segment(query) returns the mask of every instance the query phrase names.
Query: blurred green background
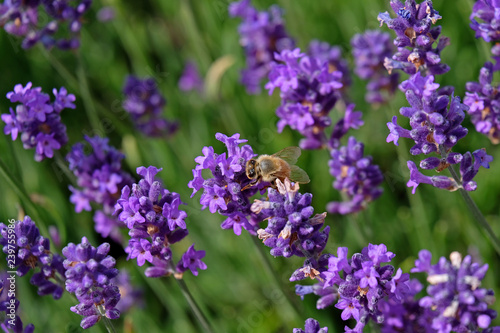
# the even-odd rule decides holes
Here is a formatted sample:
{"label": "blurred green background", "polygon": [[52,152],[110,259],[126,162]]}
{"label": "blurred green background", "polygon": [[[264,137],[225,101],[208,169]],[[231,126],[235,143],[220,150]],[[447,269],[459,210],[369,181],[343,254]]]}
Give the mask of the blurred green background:
{"label": "blurred green background", "polygon": [[[289,275],[303,263],[300,258],[273,258],[261,243],[265,258],[246,232],[239,236],[219,227],[224,217],[200,209],[199,194],[192,198],[187,184],[192,178],[195,158],[204,146],[212,145],[219,154],[226,148],[214,138],[216,131],[228,134],[240,133],[258,153],[273,153],[285,147],[299,144],[300,135],[287,128],[280,135],[276,132],[278,93],[249,96],[239,82],[240,71],[245,65],[237,28],[241,20],[228,17],[228,0],[120,1],[95,1],[83,27],[80,55],[56,50],[47,52],[37,47],[27,51],[21,49],[19,40],[0,32],[1,66],[0,95],[4,96],[18,83],[32,82],[49,94],[54,87],[64,86],[77,96],[77,109],[63,111],[62,118],[68,129],[69,144],[61,149],[59,162],[84,134],[108,136],[111,143],[126,154],[124,168],[134,175],[136,167],[153,165],[164,168],[160,175],[168,189],[179,193],[187,205],[189,238],[173,247],[176,260],[193,241],[198,249],[206,250],[207,269],[195,277],[187,273],[184,278],[217,332],[290,332],[295,327],[303,327],[305,318],[313,317],[333,332],[344,332],[338,309],[315,310],[316,296],[307,295],[304,301],[294,295],[294,284],[288,282]],[[326,222],[332,229],[326,251],[335,252],[338,246],[348,246],[350,256],[370,243],[383,243],[397,255],[392,264],[408,273],[420,249],[430,249],[434,262],[453,251],[473,254],[491,266],[483,284],[499,293],[499,257],[466,208],[460,195],[422,185],[413,196],[406,186],[409,174],[405,163],[411,143],[406,141],[398,147],[384,142],[388,133],[386,124],[407,102],[399,91],[389,105],[376,108],[364,102],[365,82],[355,77],[349,95],[364,115],[365,126],[349,133],[365,143],[365,154],[371,154],[385,175],[384,194],[364,212],[353,216],[328,215]],[[0,176],[0,222],[17,217],[21,207],[44,229],[53,224],[60,229],[63,247],[69,241],[77,243],[86,235],[94,245],[102,240],[93,232],[92,212],[75,213],[68,188],[71,181],[54,160],[34,161],[33,152],[24,150],[20,141],[11,142],[10,136],[0,135],[1,159],[29,195],[37,210]],[[387,1],[377,0],[324,1],[252,0],[253,5],[261,11],[276,3],[285,9],[286,29],[303,50],[313,38],[341,46],[352,68],[349,40],[354,34],[378,27],[377,14],[390,9]],[[201,332],[173,278],[145,280],[143,273],[145,267],[137,268],[134,261],[129,263],[118,244],[113,244],[113,253],[118,256],[118,267],[128,267],[134,284],[144,289],[145,305],[125,313],[115,323],[118,332]],[[443,35],[451,38],[451,45],[443,51],[442,58],[452,71],[436,79],[442,85],[455,85],[457,95],[463,97],[465,82],[477,80],[479,69],[489,56],[489,45],[475,38],[468,19],[474,1],[448,0],[433,4],[442,16]],[[154,77],[167,100],[164,116],[180,121],[180,131],[168,140],[147,138],[133,130],[129,117],[121,107],[123,80],[128,73]],[[21,307],[19,314],[25,323],[34,323],[38,332],[78,332],[81,317],[68,310],[76,301],[66,293],[60,301],[38,296],[26,277],[17,279]],[[489,170],[482,170],[477,177],[478,191],[470,193],[499,236],[500,153],[485,136],[477,134],[466,118],[470,133],[454,151],[463,152],[484,147],[495,158]],[[313,204],[317,213],[323,212],[327,202],[339,199],[339,193],[332,189],[327,151],[304,151],[298,164],[310,174],[311,183],[303,186],[301,190],[313,193]],[[195,92],[186,94],[178,90],[177,83],[187,60],[195,61],[206,80],[207,93],[202,96]],[[79,74],[86,76],[102,129],[91,127],[78,80]],[[96,11],[105,6],[113,6],[117,14],[114,21],[103,23],[95,19]],[[298,314],[282,294],[289,293],[297,302]],[[6,98],[0,97],[0,112],[6,113],[10,104]],[[278,284],[264,263],[267,259],[278,275]],[[103,325],[96,325],[88,332],[104,332]],[[339,111],[332,111],[334,123],[341,115]]]}

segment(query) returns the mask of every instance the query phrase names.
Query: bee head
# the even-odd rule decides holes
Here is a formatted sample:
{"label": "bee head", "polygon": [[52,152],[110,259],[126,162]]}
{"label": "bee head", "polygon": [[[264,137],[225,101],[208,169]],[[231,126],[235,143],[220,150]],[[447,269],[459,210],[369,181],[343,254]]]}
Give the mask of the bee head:
{"label": "bee head", "polygon": [[255,179],[257,176],[256,168],[257,164],[257,162],[255,159],[251,159],[247,161],[246,166],[246,174],[249,179]]}

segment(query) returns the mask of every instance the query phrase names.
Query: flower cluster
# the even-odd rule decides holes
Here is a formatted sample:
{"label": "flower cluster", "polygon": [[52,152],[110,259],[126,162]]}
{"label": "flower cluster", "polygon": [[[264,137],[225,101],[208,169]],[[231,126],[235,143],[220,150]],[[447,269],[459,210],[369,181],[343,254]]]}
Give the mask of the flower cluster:
{"label": "flower cluster", "polygon": [[471,121],[474,125],[477,131],[488,136],[492,143],[496,144],[500,143],[500,94],[498,85],[492,85],[494,67],[492,63],[488,62],[480,69],[479,82],[467,82],[466,87],[466,96],[463,103],[469,107],[468,112],[471,117]]}
{"label": "flower cluster", "polygon": [[238,29],[240,36],[240,43],[245,51],[247,68],[242,71],[241,76],[241,82],[246,88],[248,93],[256,94],[260,92],[260,83],[268,74],[271,68],[271,64],[275,58],[275,52],[280,52],[286,49],[292,49],[295,43],[293,39],[288,36],[283,23],[282,15],[282,11],[277,5],[273,6],[267,11],[258,12],[250,3],[250,0],[241,0],[230,4],[229,9],[229,14],[233,17],[239,17],[243,20]]}
{"label": "flower cluster", "polygon": [[382,172],[377,165],[372,164],[372,156],[364,156],[364,147],[363,143],[357,141],[354,137],[350,137],[346,146],[330,150],[331,158],[329,162],[331,176],[336,178],[333,184],[334,188],[346,195],[349,201],[335,202],[331,202],[327,205],[327,209],[330,213],[343,214],[350,214],[364,209],[368,203],[375,200],[384,192],[380,186],[384,179]]}
{"label": "flower cluster", "polygon": [[387,123],[390,131],[387,142],[393,141],[397,146],[400,137],[411,138],[416,143],[410,150],[411,155],[438,153],[440,157],[428,157],[420,162],[420,168],[425,169],[434,169],[438,172],[442,171],[451,165],[460,163],[461,180],[457,180],[444,176],[438,176],[428,177],[421,174],[413,161],[409,161],[408,166],[411,172],[409,187],[414,187],[413,192],[420,183],[426,183],[442,189],[455,190],[459,188],[463,188],[468,191],[476,190],[477,184],[473,179],[480,167],[490,168],[488,163],[493,159],[482,148],[471,153],[467,151],[464,155],[450,151],[461,138],[465,137],[468,131],[461,125],[468,107],[460,102],[460,98],[445,90],[438,91],[439,84],[435,83],[432,75],[423,78],[419,72],[402,83],[400,87],[406,94],[407,99],[411,106],[401,108],[400,113],[410,119],[411,131],[403,128],[397,124],[397,116],[393,117],[392,122]]}
{"label": "flower cluster", "polygon": [[411,296],[404,300],[403,304],[394,304],[389,302],[381,307],[387,319],[384,323],[383,332],[394,332],[404,327],[407,332],[434,332],[438,333],[461,332],[498,332],[500,327],[490,327],[491,321],[498,314],[493,310],[488,308],[494,301],[493,291],[481,287],[481,282],[489,268],[487,264],[482,265],[472,262],[471,256],[462,257],[458,252],[451,253],[449,262],[443,256],[436,265],[431,265],[432,254],[426,250],[421,250],[412,272],[427,272],[427,281],[431,284],[427,288],[427,295],[416,301],[414,295],[422,289],[420,283],[412,281]]}
{"label": "flower cluster", "polygon": [[393,52],[392,41],[389,34],[375,30],[368,30],[361,34],[357,34],[351,39],[352,53],[354,57],[355,65],[354,72],[362,79],[369,81],[366,87],[367,91],[364,99],[369,103],[382,103],[387,102],[388,98],[396,91],[399,81],[399,73],[395,73],[387,74],[384,65],[384,59],[392,56]]}
{"label": "flower cluster", "polygon": [[306,137],[300,141],[300,147],[304,149],[317,149],[325,146],[327,141],[324,129],[331,125],[329,114],[340,97],[339,89],[343,87],[342,80],[342,72],[329,66],[329,62],[321,57],[310,56],[303,53],[298,48],[293,50],[285,50],[275,56],[276,60],[281,62],[274,64],[269,75],[269,81],[265,86],[271,95],[275,88],[279,88],[282,101],[275,114],[280,118],[277,125],[280,133],[286,124]]}
{"label": "flower cluster", "polygon": [[110,248],[109,243],[104,243],[96,248],[91,245],[85,236],[80,244],[70,243],[61,251],[66,258],[63,263],[66,270],[66,290],[74,294],[80,303],[70,308],[70,310],[84,317],[80,324],[82,328],[86,329],[94,325],[104,316],[110,319],[118,319],[121,313],[115,308],[120,299],[120,293],[118,287],[109,281],[118,275],[118,270],[114,267],[116,262],[114,258],[108,255]]}
{"label": "flower cluster", "polygon": [[85,145],[81,142],[74,145],[66,158],[69,163],[69,167],[77,178],[77,184],[80,188],[69,187],[72,193],[70,200],[75,206],[75,211],[80,212],[83,210],[90,211],[92,202],[102,206],[102,210],[98,210],[94,215],[95,229],[104,238],[109,236],[118,242],[121,242],[121,235],[118,228],[124,225],[111,216],[114,211],[114,206],[120,194],[120,190],[126,185],[131,185],[133,181],[132,177],[121,168],[121,162],[124,157],[124,155],[108,144],[109,139],[96,136],[92,138],[85,136],[85,140],[89,143],[92,152],[86,153]]}
{"label": "flower cluster", "polygon": [[[476,38],[483,38],[487,42],[500,41],[500,34],[498,22],[498,12],[500,9],[500,5],[497,1],[483,0],[477,0],[474,5],[470,17],[471,22],[470,26],[476,33]],[[479,19],[480,21],[476,20]]]}
{"label": "flower cluster", "polygon": [[130,114],[135,125],[141,132],[148,136],[160,136],[171,135],[176,131],[178,126],[177,122],[171,122],[162,117],[162,112],[166,102],[165,98],[161,95],[153,78],[146,78],[142,80],[135,76],[129,75],[126,80],[123,90],[125,97],[123,104],[123,108]]}
{"label": "flower cluster", "polygon": [[115,215],[130,229],[129,234],[131,238],[125,250],[128,255],[128,259],[137,259],[137,263],[140,267],[147,261],[154,265],[146,269],[145,275],[149,277],[159,277],[174,274],[181,274],[189,268],[197,276],[197,269],[206,269],[206,265],[199,259],[204,257],[205,251],[195,251],[193,246],[184,254],[176,270],[172,263],[172,253],[170,245],[178,242],[188,235],[185,220],[187,213],[178,209],[182,203],[178,193],[167,191],[155,177],[158,172],[162,170],[153,166],[137,168],[137,172],[142,178],[138,183],[131,186],[125,186],[122,190],[121,197],[115,206]]}
{"label": "flower cluster", "polygon": [[[0,26],[4,27],[5,31],[12,35],[25,37],[22,43],[23,48],[27,49],[32,47],[39,42],[43,44],[45,48],[49,49],[55,46],[63,50],[72,49],[76,49],[80,46],[79,35],[85,13],[89,11],[92,1],[88,0],[70,1],[66,0],[58,1],[4,1],[0,6]],[[57,36],[61,25],[66,25],[70,37],[61,37]],[[40,9],[43,8],[43,15]],[[47,23],[42,25],[43,21]]]}
{"label": "flower cluster", "polygon": [[[60,282],[63,278],[66,270],[63,266],[63,259],[57,254],[52,254],[50,250],[50,243],[48,239],[40,235],[40,231],[29,216],[25,216],[23,220],[7,225],[0,223],[0,244],[4,253],[10,255],[15,255],[14,263],[18,276],[25,276],[30,270],[41,269],[32,275],[30,282],[38,288],[39,296],[52,295],[54,299],[58,299],[62,296],[63,290]],[[14,239],[15,243],[11,243]]]}
{"label": "flower cluster", "polygon": [[[250,145],[238,146],[248,140],[240,139],[240,134],[237,133],[230,137],[218,132],[215,137],[226,145],[228,153],[216,154],[211,146],[202,148],[203,156],[198,156],[195,160],[197,164],[193,172],[194,179],[189,182],[188,187],[193,188],[192,198],[199,190],[204,189],[200,201],[203,210],[208,207],[211,213],[218,213],[228,218],[220,225],[224,229],[233,229],[235,234],[240,235],[243,227],[252,235],[256,234],[257,225],[262,219],[252,212],[249,198],[265,187],[265,183],[260,183],[256,186],[247,187],[252,181],[246,176],[245,167],[247,161],[256,156]],[[212,177],[205,179],[202,174],[202,170],[210,170]]]}
{"label": "flower cluster", "polygon": [[321,276],[324,280],[323,287],[337,286],[339,298],[335,307],[342,310],[341,319],[346,320],[353,318],[357,323],[354,329],[346,328],[346,332],[361,332],[369,319],[374,319],[379,325],[384,319],[378,305],[380,301],[391,299],[401,302],[409,291],[409,274],[403,274],[401,269],[396,270],[392,265],[381,266],[382,263],[389,263],[395,255],[388,251],[384,244],[376,245],[371,244],[364,248],[361,253],[354,254],[351,259],[347,258],[348,248],[339,246],[337,253],[339,257],[330,256],[328,263],[328,270],[323,272]]}
{"label": "flower cluster", "polygon": [[4,129],[4,133],[11,136],[13,141],[17,139],[19,133],[25,149],[30,149],[35,148],[35,160],[40,161],[47,157],[52,158],[54,154],[54,150],[60,149],[68,140],[65,126],[61,121],[60,112],[66,108],[74,108],[75,95],[67,94],[67,90],[62,86],[58,92],[54,87],[53,92],[55,100],[51,103],[49,95],[41,92],[41,87],[32,88],[32,83],[28,82],[24,88],[20,83],[14,87],[14,91],[7,93],[7,98],[13,103],[22,103],[17,105],[15,111],[10,107],[10,114],[2,114],[1,119],[6,125]]}
{"label": "flower cluster", "polygon": [[[391,0],[390,4],[397,17],[392,19],[388,12],[381,13],[377,16],[381,26],[385,23],[389,29],[394,30],[397,36],[394,42],[399,51],[390,58],[385,58],[384,65],[390,74],[393,69],[399,69],[409,74],[414,74],[420,70],[428,74],[436,75],[443,74],[449,71],[449,66],[441,62],[440,52],[449,44],[449,38],[445,37],[438,38],[441,32],[441,26],[432,27],[441,17],[439,13],[434,9],[430,0],[426,0],[419,4],[414,0],[406,0],[404,4],[399,0]],[[433,46],[437,40],[437,46]]]}
{"label": "flower cluster", "polygon": [[293,333],[325,333],[329,332],[327,327],[320,328],[320,325],[318,321],[312,318],[308,318],[305,322],[304,330],[297,328],[293,328]]}
{"label": "flower cluster", "polygon": [[34,332],[34,324],[28,324],[25,328],[20,317],[17,315],[20,302],[12,292],[8,291],[10,289],[14,289],[15,281],[16,278],[14,274],[9,274],[4,272],[0,272],[0,313],[5,313],[5,315],[1,315],[1,317],[6,319],[2,322],[0,322],[0,328],[5,332],[26,333],[30,333]]}
{"label": "flower cluster", "polygon": [[204,89],[204,85],[203,80],[200,75],[197,67],[195,63],[190,61],[186,64],[182,75],[179,80],[178,85],[181,91],[191,91],[195,90],[202,94]]}

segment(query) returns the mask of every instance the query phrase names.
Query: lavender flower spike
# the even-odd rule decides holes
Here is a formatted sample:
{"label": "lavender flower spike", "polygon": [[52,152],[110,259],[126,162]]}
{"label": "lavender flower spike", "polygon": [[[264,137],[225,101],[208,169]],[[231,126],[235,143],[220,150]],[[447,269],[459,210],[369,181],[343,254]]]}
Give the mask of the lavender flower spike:
{"label": "lavender flower spike", "polygon": [[167,191],[155,177],[158,172],[162,170],[153,166],[137,168],[137,172],[142,178],[138,183],[123,188],[121,197],[115,206],[115,214],[130,230],[129,234],[131,238],[125,250],[128,255],[128,259],[136,259],[140,267],[147,261],[154,265],[146,269],[145,275],[149,277],[160,277],[175,274],[179,279],[185,270],[189,269],[197,276],[197,269],[205,269],[204,263],[200,260],[204,255],[203,251],[195,251],[193,247],[189,248],[176,269],[172,261],[172,252],[170,245],[178,242],[188,235],[188,231],[185,221],[187,213],[179,209],[182,202],[178,193]]}
{"label": "lavender flower spike", "polygon": [[62,251],[65,257],[64,266],[66,269],[66,288],[70,293],[74,293],[80,303],[75,306],[71,307],[71,311],[76,313],[84,317],[80,324],[82,328],[86,329],[93,326],[104,316],[110,319],[119,319],[120,313],[116,306],[120,299],[120,293],[118,287],[109,281],[118,275],[118,270],[114,267],[116,262],[114,258],[108,255],[111,246],[107,243],[102,244],[97,248],[93,247],[84,236],[80,244],[69,243]]}
{"label": "lavender flower spike", "polygon": [[13,103],[20,103],[15,109],[9,108],[9,114],[2,114],[1,119],[6,125],[4,128],[4,133],[11,136],[12,140],[16,140],[19,133],[25,149],[31,149],[35,148],[35,161],[41,161],[46,158],[53,158],[55,150],[58,150],[67,143],[68,139],[66,132],[66,126],[61,122],[60,112],[66,108],[75,108],[74,102],[75,96],[67,93],[66,89],[63,87],[58,91],[54,88],[55,101],[50,103],[50,96],[42,92],[40,87],[32,88],[32,83],[28,82],[24,88],[20,83],[14,87],[14,91],[7,93],[7,98]]}
{"label": "lavender flower spike", "polygon": [[183,73],[179,80],[178,85],[180,90],[188,92],[189,91],[195,90],[202,94],[204,87],[204,83],[199,73],[196,63],[190,61],[186,63]]}
{"label": "lavender flower spike", "polygon": [[117,242],[121,242],[122,238],[119,228],[123,226],[116,217],[112,217],[114,210],[114,206],[120,194],[120,190],[126,185],[131,185],[133,181],[132,177],[127,172],[123,171],[121,165],[124,155],[108,144],[108,138],[101,138],[96,136],[92,138],[85,136],[85,140],[90,144],[91,149],[91,153],[87,153],[83,143],[76,143],[66,157],[70,169],[77,178],[77,182],[78,188],[69,187],[72,193],[70,200],[75,206],[75,211],[80,212],[83,210],[91,211],[90,203],[95,203],[101,206],[102,210],[97,210],[94,216],[95,225],[95,229],[104,238],[109,236]]}
{"label": "lavender flower spike", "polygon": [[372,164],[372,156],[364,157],[364,146],[362,142],[357,142],[354,137],[349,137],[347,145],[331,150],[331,159],[329,163],[331,175],[336,178],[332,186],[346,195],[349,201],[341,202],[332,202],[328,203],[327,208],[328,212],[340,214],[349,214],[365,209],[368,203],[377,199],[382,194],[383,190],[380,186],[384,178],[381,171],[377,165]]}
{"label": "lavender flower spike", "polygon": [[243,20],[238,29],[240,36],[240,44],[244,49],[246,57],[246,64],[247,68],[242,71],[241,76],[241,81],[249,94],[256,94],[260,92],[260,83],[268,74],[271,68],[271,64],[275,59],[275,52],[280,52],[286,49],[292,49],[295,43],[293,39],[289,37],[285,29],[282,17],[282,11],[277,5],[273,6],[267,11],[258,11],[250,4],[250,0],[240,0],[229,5],[229,14],[233,17],[239,17]]}
{"label": "lavender flower spike", "polygon": [[387,74],[384,64],[384,59],[392,56],[393,52],[393,47],[388,33],[384,33],[376,30],[368,30],[361,34],[356,34],[351,40],[352,51],[355,63],[355,72],[361,79],[368,80],[367,88],[367,92],[364,99],[369,103],[385,103],[391,95],[396,91],[399,81],[399,73],[395,73]]}
{"label": "lavender flower spike", "polygon": [[[63,289],[59,281],[63,280],[65,269],[63,266],[63,259],[57,254],[51,253],[49,239],[41,236],[38,228],[29,216],[25,216],[23,220],[8,224],[0,223],[0,244],[4,253],[15,256],[14,264],[18,276],[25,276],[30,270],[37,270],[30,279],[30,283],[38,288],[38,292],[39,296],[50,295],[55,299],[59,299],[62,295]],[[12,239],[16,239],[16,243],[12,244]]]}
{"label": "lavender flower spike", "polygon": [[452,152],[452,148],[469,132],[461,124],[469,107],[461,103],[459,97],[455,97],[453,93],[446,89],[438,90],[440,84],[434,83],[434,76],[422,77],[419,72],[400,84],[400,89],[404,91],[411,107],[402,107],[399,112],[410,119],[411,130],[407,130],[397,125],[397,117],[393,118],[392,122],[387,124],[390,130],[387,142],[393,141],[396,145],[400,137],[410,138],[416,143],[409,151],[413,155],[437,153],[439,157],[432,156],[424,159],[420,162],[420,168],[428,170],[433,168],[439,173],[454,164],[460,164],[460,178],[454,179],[443,176],[435,176],[431,177],[425,176],[419,172],[415,163],[411,161],[407,162],[410,170],[410,180],[407,185],[413,188],[413,192],[420,183],[427,183],[436,187],[453,191],[460,188],[470,191],[476,190],[477,185],[473,178],[478,172],[480,167],[489,168],[489,163],[492,159],[482,148],[471,153],[467,152],[463,154]]}
{"label": "lavender flower spike", "polygon": [[154,137],[159,136],[167,136],[172,134],[177,130],[178,124],[175,122],[171,122],[161,116],[166,102],[165,98],[161,95],[153,78],[140,79],[136,76],[130,75],[126,79],[123,89],[125,100],[123,103],[123,107],[127,112],[131,114],[132,119],[138,129],[146,135]]}
{"label": "lavender flower spike", "polygon": [[275,114],[280,118],[277,125],[280,133],[287,125],[306,137],[298,144],[304,149],[316,149],[326,146],[327,141],[324,130],[332,124],[329,114],[341,96],[340,90],[343,86],[341,72],[330,67],[329,62],[322,57],[317,57],[306,55],[297,48],[292,51],[287,49],[276,55],[276,60],[281,62],[274,64],[269,75],[269,81],[265,86],[271,95],[275,88],[279,88],[282,101]]}
{"label": "lavender flower spike", "polygon": [[479,82],[466,82],[467,93],[463,103],[469,107],[468,112],[477,131],[488,136],[492,143],[496,144],[500,143],[500,85],[492,85],[494,68],[492,63],[488,62],[480,69]]}
{"label": "lavender flower spike", "polygon": [[[426,288],[428,295],[419,300],[418,305],[423,309],[433,332],[448,333],[452,331],[459,332],[498,332],[500,327],[489,327],[492,321],[497,315],[496,311],[488,308],[494,301],[493,291],[481,287],[481,283],[488,269],[488,264],[481,265],[473,262],[471,256],[462,257],[458,252],[451,252],[449,262],[443,256],[436,265],[431,265],[432,254],[426,250],[421,250],[418,258],[415,262],[415,266],[410,272],[423,272],[427,274],[427,281],[430,285]],[[417,323],[422,323],[419,317]]]}
{"label": "lavender flower spike", "polygon": [[471,21],[470,26],[476,33],[475,38],[483,38],[487,42],[494,42],[500,40],[500,32],[498,28],[498,12],[500,8],[500,4],[498,1],[484,0],[477,0],[474,4],[470,18]]}
{"label": "lavender flower spike", "polygon": [[304,330],[297,328],[293,328],[293,333],[325,333],[329,332],[327,327],[320,328],[320,325],[318,321],[312,318],[310,318],[305,321],[305,325]]}
{"label": "lavender flower spike", "polygon": [[390,74],[395,69],[399,69],[409,74],[414,74],[422,70],[426,74],[436,75],[443,74],[450,70],[448,65],[442,63],[440,55],[441,51],[449,44],[449,38],[445,37],[438,38],[441,32],[441,26],[432,27],[441,17],[437,11],[432,7],[432,1],[427,0],[417,4],[415,0],[406,0],[404,4],[399,0],[391,0],[390,4],[397,17],[393,19],[388,12],[381,13],[377,16],[381,26],[385,23],[389,29],[394,30],[397,36],[394,43],[399,50],[390,58],[386,56],[384,65]]}

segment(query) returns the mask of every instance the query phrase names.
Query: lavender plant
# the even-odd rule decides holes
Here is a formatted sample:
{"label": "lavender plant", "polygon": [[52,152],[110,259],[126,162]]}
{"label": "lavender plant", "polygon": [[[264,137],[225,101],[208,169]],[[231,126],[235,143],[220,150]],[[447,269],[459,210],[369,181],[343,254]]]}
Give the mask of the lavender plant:
{"label": "lavender plant", "polygon": [[130,114],[137,129],[147,136],[155,137],[162,136],[167,136],[172,134],[177,130],[178,126],[177,122],[172,122],[162,117],[163,108],[165,107],[166,101],[159,91],[156,83],[153,78],[149,78],[141,79],[130,74],[126,79],[123,89],[125,97],[123,104],[123,108]]}
{"label": "lavender plant", "polygon": [[[89,11],[92,1],[88,0],[70,1],[66,0],[58,1],[42,1],[38,0],[30,1],[5,0],[0,6],[0,24],[5,30],[8,33],[15,36],[24,37],[21,45],[24,49],[28,49],[40,43],[47,49],[54,47],[64,50],[74,49],[78,49],[80,45],[80,33],[84,19],[84,15]],[[60,33],[60,26],[67,26],[64,33]]]}
{"label": "lavender plant", "polygon": [[137,168],[137,172],[142,178],[139,182],[132,185],[123,187],[121,196],[115,206],[115,214],[130,230],[129,234],[131,238],[125,250],[128,255],[128,259],[136,259],[139,266],[143,266],[146,261],[154,265],[146,269],[145,273],[146,277],[160,277],[174,274],[177,278],[181,278],[183,274],[188,268],[194,275],[198,275],[198,269],[204,270],[208,267],[201,260],[205,255],[205,251],[194,251],[194,244],[186,251],[178,265],[174,267],[170,245],[179,242],[189,234],[184,219],[188,216],[185,211],[179,210],[179,206],[183,204],[178,193],[167,191],[155,177],[158,172],[162,170],[153,166]]}
{"label": "lavender plant", "polygon": [[11,135],[12,141],[16,140],[19,135],[25,149],[31,149],[35,148],[35,161],[41,161],[46,158],[52,158],[54,155],[54,151],[58,150],[68,142],[68,138],[66,132],[66,126],[62,123],[60,115],[61,111],[67,108],[74,109],[75,96],[67,93],[67,90],[62,86],[59,91],[54,88],[53,93],[55,97],[54,101],[50,103],[50,97],[41,91],[41,87],[32,88],[32,83],[28,82],[24,88],[20,83],[14,87],[14,91],[7,93],[7,98],[13,103],[20,103],[15,110],[9,107],[9,114],[2,114],[1,119],[5,123],[4,132],[7,135]]}
{"label": "lavender plant", "polygon": [[240,36],[240,43],[245,51],[247,68],[241,71],[241,82],[246,88],[248,93],[255,94],[260,92],[260,83],[268,74],[271,69],[271,65],[275,57],[275,52],[279,52],[292,49],[295,44],[294,40],[290,37],[286,31],[282,17],[282,10],[276,5],[272,6],[268,11],[258,11],[250,4],[250,0],[239,0],[241,1],[231,3],[229,7],[229,12],[232,17],[239,17],[243,20],[238,29]]}
{"label": "lavender plant", "polygon": [[85,136],[85,140],[89,143],[91,149],[91,153],[86,153],[85,145],[81,142],[74,145],[66,158],[69,163],[69,167],[77,178],[77,184],[80,188],[69,187],[72,193],[70,200],[75,206],[75,212],[81,212],[82,210],[91,211],[91,203],[96,203],[101,208],[96,211],[94,217],[95,229],[103,238],[109,237],[118,242],[122,241],[122,236],[119,229],[123,224],[112,215],[114,211],[114,206],[120,194],[120,190],[127,185],[132,185],[133,179],[128,173],[122,170],[121,163],[124,155],[108,144],[109,139],[96,136],[92,138]]}
{"label": "lavender plant", "polygon": [[86,329],[93,326],[104,317],[111,319],[119,319],[120,313],[116,306],[120,299],[120,293],[118,287],[109,281],[118,275],[118,270],[114,267],[116,262],[114,258],[108,255],[111,246],[107,243],[102,244],[97,248],[93,247],[89,242],[85,236],[80,244],[70,243],[61,251],[66,258],[63,263],[65,270],[66,282],[66,290],[74,294],[80,303],[75,306],[71,307],[71,311],[76,313],[84,317],[80,324],[82,328]]}

